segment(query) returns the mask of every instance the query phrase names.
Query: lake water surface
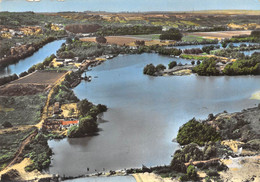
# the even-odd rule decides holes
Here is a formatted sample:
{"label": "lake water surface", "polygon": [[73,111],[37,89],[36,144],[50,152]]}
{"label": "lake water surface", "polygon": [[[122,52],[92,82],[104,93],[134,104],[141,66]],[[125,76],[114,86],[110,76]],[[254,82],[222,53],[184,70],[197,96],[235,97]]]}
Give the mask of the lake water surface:
{"label": "lake water surface", "polygon": [[[173,60],[184,63],[190,62],[186,60],[167,57],[154,54],[143,54],[139,55],[129,55],[119,56],[95,68],[87,73],[93,77],[92,82],[83,82],[73,90],[80,99],[86,98],[90,101],[96,104],[100,103],[107,105],[109,109],[104,115],[99,126],[101,130],[98,136],[75,139],[52,140],[48,142],[54,153],[52,163],[50,168],[50,172],[68,176],[76,176],[82,174],[136,167],[162,165],[169,164],[171,160],[171,156],[178,147],[177,143],[171,141],[177,134],[179,127],[193,117],[203,119],[207,117],[209,113],[219,113],[225,110],[229,112],[239,111],[245,108],[252,107],[259,103],[259,101],[249,99],[252,93],[260,89],[260,76],[241,76],[233,77],[221,76],[217,77],[185,76],[153,77],[143,75],[142,71],[144,66],[149,63],[158,64],[162,63],[166,65]],[[87,173],[87,168],[91,169]]]}

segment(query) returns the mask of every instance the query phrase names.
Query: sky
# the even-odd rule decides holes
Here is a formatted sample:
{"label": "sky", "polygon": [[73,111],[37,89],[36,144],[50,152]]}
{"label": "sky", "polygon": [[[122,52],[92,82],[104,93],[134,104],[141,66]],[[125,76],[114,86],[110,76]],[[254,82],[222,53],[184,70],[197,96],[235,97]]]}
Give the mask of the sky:
{"label": "sky", "polygon": [[20,11],[18,12],[24,11],[47,12],[75,11],[99,11],[118,12],[125,11],[134,12],[157,11],[182,11],[205,10],[215,10],[234,9],[253,10],[260,10],[260,0],[62,0],[38,0],[38,2],[34,0],[0,0],[0,11],[9,11],[13,12]]}

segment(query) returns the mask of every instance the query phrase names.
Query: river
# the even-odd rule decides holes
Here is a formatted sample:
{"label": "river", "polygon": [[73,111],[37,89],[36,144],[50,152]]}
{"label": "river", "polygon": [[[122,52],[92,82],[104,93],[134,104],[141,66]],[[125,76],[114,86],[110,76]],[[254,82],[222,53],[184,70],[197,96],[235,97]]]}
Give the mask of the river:
{"label": "river", "polygon": [[56,54],[56,52],[61,46],[65,41],[66,40],[57,40],[47,44],[41,48],[31,56],[27,58],[20,60],[18,63],[10,65],[4,68],[0,68],[0,77],[7,76],[15,73],[18,75],[22,72],[26,71],[32,66],[35,64],[42,62],[43,62],[44,59],[52,54]]}
{"label": "river", "polygon": [[[169,164],[171,160],[171,156],[178,147],[177,143],[171,141],[177,134],[179,127],[193,117],[200,119],[206,118],[209,113],[219,113],[225,110],[229,112],[239,111],[245,108],[252,107],[259,103],[259,101],[249,99],[252,94],[260,89],[260,76],[233,76],[235,77],[221,76],[217,77],[187,76],[151,77],[142,73],[143,67],[149,63],[166,65],[173,60],[184,63],[190,62],[186,60],[146,53],[139,55],[123,55],[107,61],[86,74],[93,76],[92,82],[83,82],[73,90],[80,99],[86,98],[90,101],[96,104],[100,103],[108,106],[108,110],[100,121],[99,126],[101,130],[97,136],[74,139],[50,140],[49,144],[54,153],[52,163],[50,168],[50,172],[68,176],[75,176],[83,174],[142,166],[142,164],[148,166],[165,165]],[[86,172],[89,167],[90,171]]]}

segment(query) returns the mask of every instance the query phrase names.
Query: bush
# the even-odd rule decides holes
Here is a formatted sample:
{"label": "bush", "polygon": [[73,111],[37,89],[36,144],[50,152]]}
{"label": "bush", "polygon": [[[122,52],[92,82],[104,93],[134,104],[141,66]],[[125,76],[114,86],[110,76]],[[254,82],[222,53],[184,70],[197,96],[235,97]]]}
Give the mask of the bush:
{"label": "bush", "polygon": [[189,165],[187,169],[187,175],[189,178],[189,179],[193,180],[197,180],[198,179],[198,175],[196,170],[195,167],[196,166],[190,165]]}
{"label": "bush", "polygon": [[164,65],[160,64],[158,65],[157,65],[155,69],[156,69],[157,72],[165,70],[166,68]]}
{"label": "bush", "polygon": [[175,61],[173,61],[168,64],[168,68],[171,69],[176,66],[177,66],[177,62]]}
{"label": "bush", "polygon": [[101,43],[106,43],[107,41],[107,39],[105,37],[101,36],[97,37],[96,38],[96,42]]}
{"label": "bush", "polygon": [[148,64],[150,65],[146,65],[143,70],[143,74],[145,74],[153,76],[155,74],[156,70],[155,66],[152,64]]}
{"label": "bush", "polygon": [[10,128],[14,126],[10,123],[11,122],[6,121],[1,125],[5,128]]}

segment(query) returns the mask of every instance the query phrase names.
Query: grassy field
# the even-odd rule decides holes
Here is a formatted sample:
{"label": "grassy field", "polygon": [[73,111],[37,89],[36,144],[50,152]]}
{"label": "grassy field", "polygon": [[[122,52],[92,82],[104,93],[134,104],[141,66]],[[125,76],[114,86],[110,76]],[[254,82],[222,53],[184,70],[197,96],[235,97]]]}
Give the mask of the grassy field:
{"label": "grassy field", "polygon": [[4,97],[0,97],[0,102],[1,108],[5,108],[0,111],[0,116],[1,120],[0,121],[0,126],[5,121],[11,122],[13,126],[20,125],[29,125],[36,124],[40,120],[42,108],[44,107],[46,99],[46,94],[41,93],[43,94],[39,94],[30,96],[22,96]]}

